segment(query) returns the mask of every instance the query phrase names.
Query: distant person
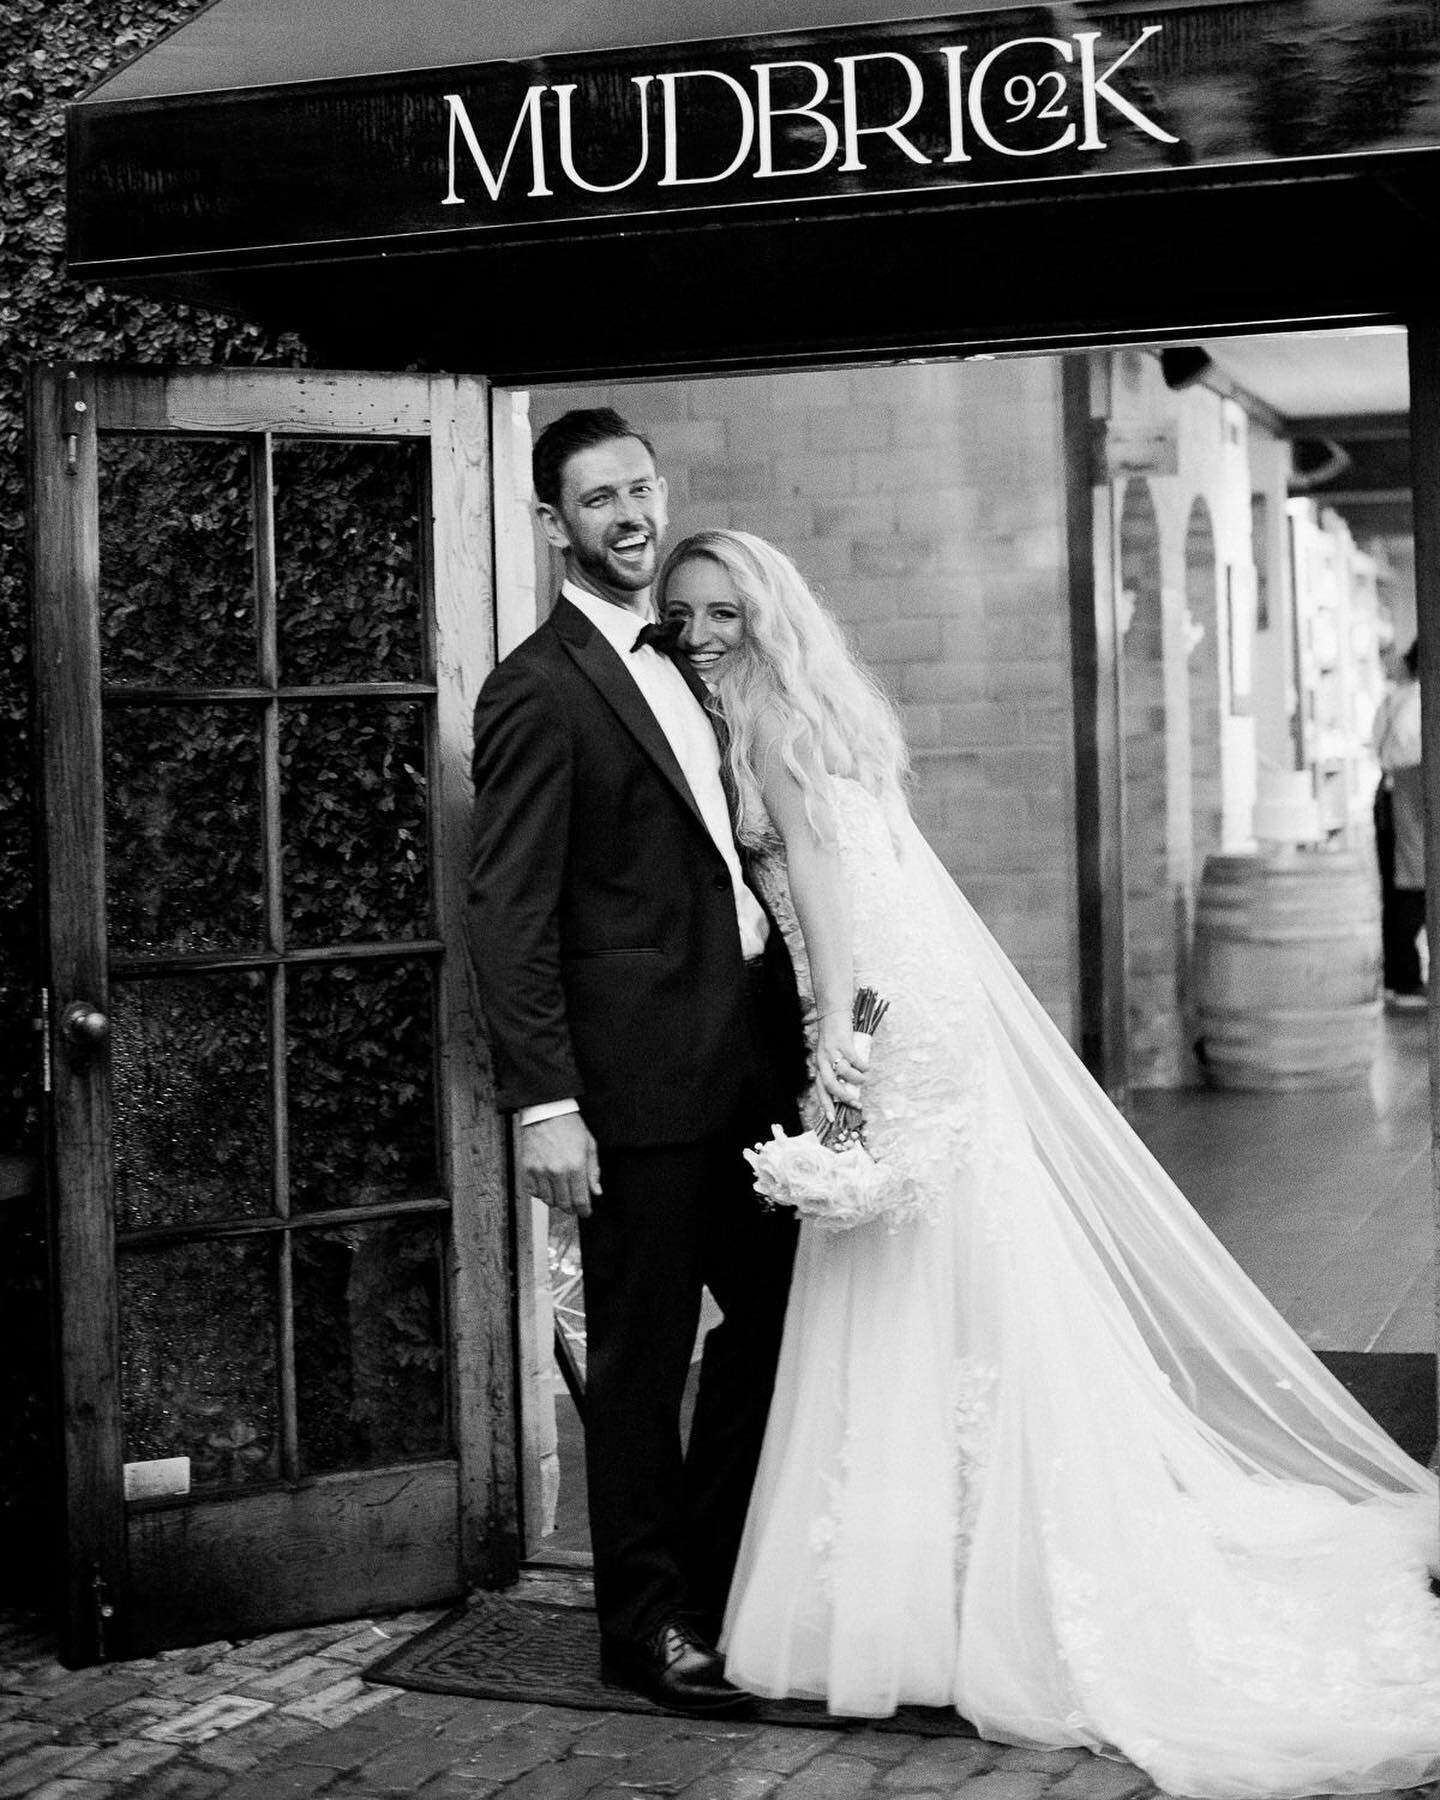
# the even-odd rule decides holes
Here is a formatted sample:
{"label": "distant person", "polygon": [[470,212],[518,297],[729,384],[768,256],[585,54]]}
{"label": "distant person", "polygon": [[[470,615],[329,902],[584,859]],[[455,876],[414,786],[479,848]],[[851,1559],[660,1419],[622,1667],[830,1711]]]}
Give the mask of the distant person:
{"label": "distant person", "polygon": [[1425,920],[1425,859],[1420,690],[1418,679],[1419,646],[1417,640],[1402,657],[1397,681],[1377,711],[1371,742],[1382,773],[1374,804],[1376,844],[1381,876],[1383,981],[1387,1004],[1397,1010],[1420,1010],[1427,1002],[1418,942]]}

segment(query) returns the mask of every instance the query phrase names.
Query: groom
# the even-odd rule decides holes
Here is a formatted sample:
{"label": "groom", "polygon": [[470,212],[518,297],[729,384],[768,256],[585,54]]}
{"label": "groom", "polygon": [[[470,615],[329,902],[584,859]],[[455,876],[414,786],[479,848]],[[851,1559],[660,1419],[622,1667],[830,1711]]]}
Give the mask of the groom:
{"label": "groom", "polygon": [[[794,1246],[794,1219],[759,1206],[741,1150],[793,1119],[805,1064],[794,978],[781,936],[750,884],[732,833],[713,722],[698,677],[643,632],[666,519],[666,489],[649,442],[610,409],[568,412],[539,436],[532,471],[544,536],[564,554],[565,578],[553,614],[489,675],[479,697],[475,725],[476,830],[468,926],[491,1041],[499,1105],[520,1113],[520,1190],[580,1219],[587,1329],[586,1459],[603,1677],[680,1712],[723,1712],[743,1703],[713,1647],[735,1561],[773,1384]],[[706,1285],[725,1316],[706,1338],[691,1433],[683,1453],[679,1415]]]}

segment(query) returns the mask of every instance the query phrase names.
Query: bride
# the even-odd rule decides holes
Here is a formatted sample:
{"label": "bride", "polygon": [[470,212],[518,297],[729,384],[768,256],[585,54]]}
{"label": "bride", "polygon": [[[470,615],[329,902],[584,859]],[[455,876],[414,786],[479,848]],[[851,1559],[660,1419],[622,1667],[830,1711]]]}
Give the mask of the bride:
{"label": "bride", "polygon": [[[985,1737],[1025,1746],[1082,1746],[1132,1760],[1166,1791],[1188,1796],[1294,1796],[1411,1786],[1440,1776],[1440,1609],[1427,1584],[1437,1560],[1437,1483],[1354,1404],[1218,1244],[1079,1063],[923,841],[903,802],[904,749],[893,713],[789,559],[747,533],[712,530],[684,540],[667,559],[655,596],[724,709],[740,840],[750,848],[810,999],[818,1076],[812,1121],[838,1097],[861,1100],[866,1144],[905,1207],[849,1230],[803,1224],[777,1387],[723,1636],[729,1678],[760,1696],[814,1696],[842,1716],[885,1716],[905,1702],[956,1708]],[[850,1025],[852,995],[864,985],[889,1002],[868,1066]]]}

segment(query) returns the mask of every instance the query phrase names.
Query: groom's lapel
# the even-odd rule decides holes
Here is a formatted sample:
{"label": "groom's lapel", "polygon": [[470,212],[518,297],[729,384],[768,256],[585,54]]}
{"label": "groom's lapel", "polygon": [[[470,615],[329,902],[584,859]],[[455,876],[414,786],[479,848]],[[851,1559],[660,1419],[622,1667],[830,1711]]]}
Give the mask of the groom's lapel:
{"label": "groom's lapel", "polygon": [[708,830],[680,765],[660,725],[616,650],[582,613],[562,596],[551,613],[551,622],[565,648],[670,785],[703,830]]}
{"label": "groom's lapel", "polygon": [[714,703],[710,691],[684,655],[672,654],[671,660],[702,707],[718,730],[717,715],[714,709]]}
{"label": "groom's lapel", "polygon": [[[716,698],[684,656],[676,655],[672,659],[704,711],[717,741],[719,756],[718,770],[733,832],[739,823],[738,798],[729,756],[731,737],[728,722]],[[741,848],[737,837],[737,848]]]}

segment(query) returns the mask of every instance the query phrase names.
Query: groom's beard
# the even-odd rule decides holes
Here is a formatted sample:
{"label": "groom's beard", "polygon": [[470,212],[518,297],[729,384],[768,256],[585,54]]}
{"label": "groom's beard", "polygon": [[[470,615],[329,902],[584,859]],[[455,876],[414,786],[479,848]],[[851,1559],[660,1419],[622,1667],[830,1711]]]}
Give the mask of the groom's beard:
{"label": "groom's beard", "polygon": [[[601,586],[631,592],[643,592],[653,585],[658,565],[658,547],[656,533],[648,532],[643,554],[637,560],[626,561],[613,554],[611,544],[596,546],[572,542],[569,550],[575,568],[585,574],[591,582]],[[634,533],[615,533],[615,538],[621,539]]]}

